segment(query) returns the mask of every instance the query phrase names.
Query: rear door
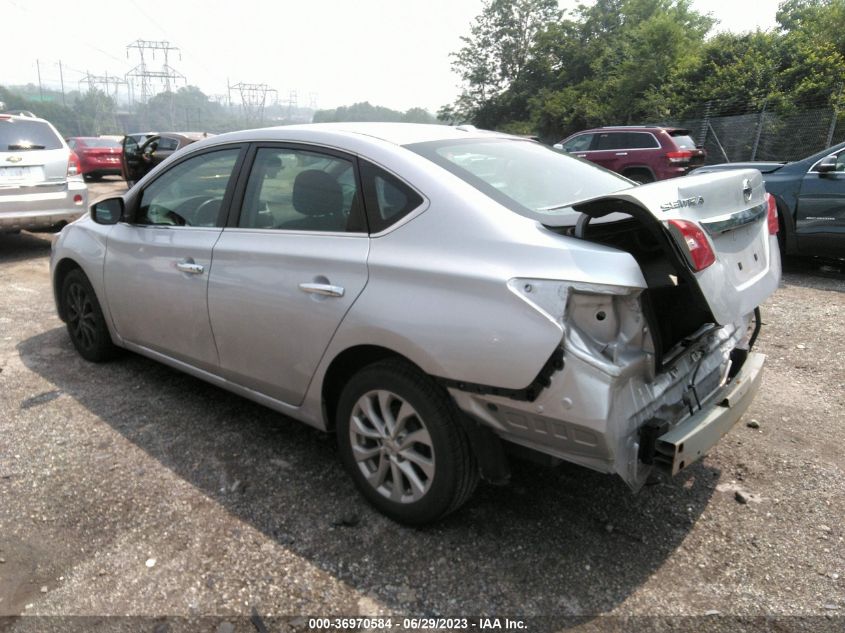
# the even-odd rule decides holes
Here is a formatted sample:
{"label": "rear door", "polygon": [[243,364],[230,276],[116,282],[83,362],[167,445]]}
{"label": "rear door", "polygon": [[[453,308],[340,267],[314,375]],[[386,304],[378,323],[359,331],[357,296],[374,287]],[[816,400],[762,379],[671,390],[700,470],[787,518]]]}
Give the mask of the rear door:
{"label": "rear door", "polygon": [[588,155],[588,159],[604,167],[613,171],[620,171],[628,161],[629,152],[628,147],[628,133],[624,132],[602,132],[596,133],[592,148]]}
{"label": "rear door", "polygon": [[268,144],[255,147],[249,177],[242,182],[242,204],[215,246],[208,294],[210,318],[220,356],[221,374],[236,383],[292,405],[301,404],[314,371],[339,324],[366,284],[369,245],[355,158],[331,150],[291,145]]}
{"label": "rear door", "polygon": [[211,150],[191,156],[177,163],[135,193],[128,206],[137,206],[133,222],[116,224],[109,234],[105,267],[106,294],[116,330],[127,341],[210,371],[217,370],[218,360],[208,315],[207,294],[213,247],[219,237],[232,193],[233,174],[245,148],[241,144]]}

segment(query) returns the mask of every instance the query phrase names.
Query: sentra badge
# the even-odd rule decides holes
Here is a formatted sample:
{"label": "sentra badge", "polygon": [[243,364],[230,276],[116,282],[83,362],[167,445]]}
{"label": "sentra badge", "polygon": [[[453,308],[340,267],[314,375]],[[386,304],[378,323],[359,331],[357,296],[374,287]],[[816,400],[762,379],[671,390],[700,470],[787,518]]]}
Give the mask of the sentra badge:
{"label": "sentra badge", "polygon": [[666,203],[661,204],[661,211],[668,211],[681,208],[698,206],[704,204],[704,198],[701,196],[696,196],[688,198],[681,199]]}

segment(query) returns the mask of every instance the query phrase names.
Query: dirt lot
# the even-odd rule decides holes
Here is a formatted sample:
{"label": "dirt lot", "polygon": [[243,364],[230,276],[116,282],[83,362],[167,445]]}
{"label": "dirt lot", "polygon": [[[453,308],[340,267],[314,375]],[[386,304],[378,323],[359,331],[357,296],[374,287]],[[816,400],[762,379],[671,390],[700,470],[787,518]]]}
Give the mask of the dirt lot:
{"label": "dirt lot", "polygon": [[[172,631],[203,615],[199,630],[258,630],[307,625],[307,616],[398,614],[457,616],[483,616],[520,616],[530,629],[567,625],[586,630],[629,622],[638,631],[639,616],[696,616],[686,630],[701,630],[708,621],[737,631],[725,616],[741,616],[772,630],[841,630],[845,625],[845,343],[845,275],[840,268],[790,263],[779,292],[762,307],[765,325],[757,347],[770,356],[763,388],[748,414],[708,457],[677,479],[631,494],[621,481],[575,467],[546,468],[518,463],[508,487],[481,486],[465,510],[424,531],[401,527],[375,513],[359,497],[339,464],[332,438],[199,381],[132,354],[106,365],[91,365],[76,355],[54,310],[48,267],[50,236],[0,236],[0,615],[95,616],[148,616],[138,620],[85,620],[84,630],[104,630],[121,622],[131,630]],[[67,620],[25,617],[0,619],[0,630],[69,630]],[[94,186],[94,198],[119,182]],[[749,503],[738,503],[736,491],[751,493]],[[304,620],[273,620],[277,616],[306,616]]]}

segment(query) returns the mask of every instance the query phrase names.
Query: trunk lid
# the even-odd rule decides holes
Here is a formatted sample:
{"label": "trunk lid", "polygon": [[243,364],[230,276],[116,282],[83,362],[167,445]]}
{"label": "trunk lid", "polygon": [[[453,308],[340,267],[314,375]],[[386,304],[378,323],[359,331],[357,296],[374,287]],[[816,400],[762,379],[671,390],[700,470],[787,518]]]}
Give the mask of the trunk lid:
{"label": "trunk lid", "polygon": [[[734,170],[672,179],[631,188],[600,198],[573,205],[574,209],[596,219],[620,211],[632,216],[663,234],[672,246],[679,266],[684,268],[686,278],[697,287],[717,323],[724,324],[736,322],[759,306],[777,287],[780,279],[780,261],[776,237],[769,233],[767,219],[767,204],[761,174],[756,170]],[[688,251],[682,237],[671,227],[670,220],[690,221],[701,228],[715,256],[715,262],[700,271],[694,271],[686,256]]]}

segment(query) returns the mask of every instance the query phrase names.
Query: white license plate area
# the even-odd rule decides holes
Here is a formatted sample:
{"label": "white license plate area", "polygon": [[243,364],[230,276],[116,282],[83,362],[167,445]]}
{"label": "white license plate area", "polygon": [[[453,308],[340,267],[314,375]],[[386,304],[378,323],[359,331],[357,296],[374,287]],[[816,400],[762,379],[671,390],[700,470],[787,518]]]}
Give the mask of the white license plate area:
{"label": "white license plate area", "polygon": [[0,168],[0,182],[35,181],[43,180],[43,170],[41,166],[5,166]]}
{"label": "white license plate area", "polygon": [[717,256],[722,263],[724,271],[731,286],[740,289],[757,279],[759,275],[768,269],[768,235],[766,223],[758,221],[720,234],[712,238]]}

